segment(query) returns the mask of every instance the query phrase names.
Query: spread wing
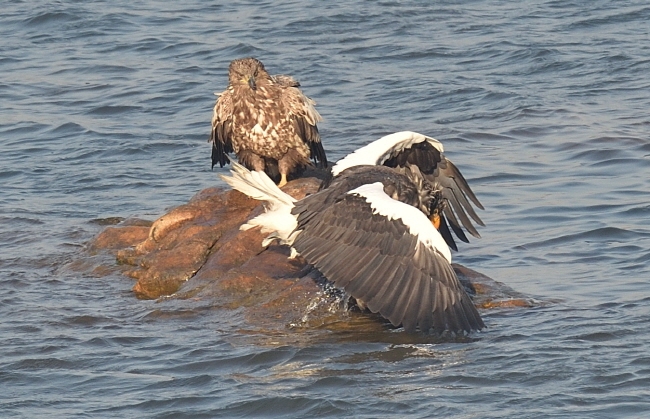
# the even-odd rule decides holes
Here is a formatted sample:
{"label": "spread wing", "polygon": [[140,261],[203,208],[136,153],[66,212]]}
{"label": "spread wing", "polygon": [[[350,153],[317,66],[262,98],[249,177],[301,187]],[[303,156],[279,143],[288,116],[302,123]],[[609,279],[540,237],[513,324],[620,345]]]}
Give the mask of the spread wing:
{"label": "spread wing", "polygon": [[[439,332],[448,330],[456,332],[478,330],[484,327],[479,314],[459,282],[448,260],[434,248],[425,244],[398,218],[387,217],[375,211],[364,197],[348,193],[333,204],[324,204],[322,197],[316,194],[297,202],[293,212],[298,215],[298,230],[302,230],[293,243],[293,247],[331,281],[357,299],[362,300],[371,311],[378,312],[396,326],[402,324],[407,331],[413,332],[418,328],[425,333],[432,328]],[[434,230],[426,234],[438,234],[424,214],[416,210],[422,219],[413,219],[412,213],[408,219],[422,228]],[[386,199],[392,199],[394,205],[415,208],[394,200],[384,194]]]}
{"label": "spread wing", "polygon": [[383,164],[389,167],[401,168],[411,164],[417,166],[428,181],[437,188],[441,189],[443,198],[448,202],[443,211],[445,218],[449,221],[449,226],[461,241],[469,242],[462,229],[461,225],[471,234],[475,237],[481,237],[469,217],[482,227],[484,224],[474,209],[470,201],[479,208],[484,209],[459,170],[452,162],[445,157],[443,153],[426,140],[392,154]]}
{"label": "spread wing", "polygon": [[233,111],[232,100],[232,93],[229,89],[220,94],[214,107],[212,121],[212,129],[209,141],[212,142],[212,151],[211,158],[213,168],[218,162],[221,167],[231,162],[227,154],[233,152],[232,141],[232,115]]}
{"label": "spread wing", "polygon": [[474,237],[481,237],[471,220],[479,225],[485,226],[473,207],[472,202],[477,208],[484,209],[458,168],[448,159],[444,156],[442,144],[437,140],[415,132],[405,131],[385,136],[357,150],[338,162],[332,167],[332,174],[335,176],[347,168],[359,165],[383,165],[395,168],[401,168],[411,165],[417,166],[430,184],[435,188],[441,188],[443,197],[448,203],[443,211],[444,217],[441,217],[441,233],[451,248],[458,250],[449,230],[449,226],[460,240],[468,242],[467,237],[461,227],[465,228]]}
{"label": "spread wing", "polygon": [[322,118],[315,108],[315,102],[300,91],[297,87],[299,83],[289,76],[280,75],[274,77],[277,83],[284,87],[282,90],[282,102],[288,107],[290,116],[295,128],[297,135],[310,147],[310,157],[319,168],[327,167],[327,160],[318,129],[316,124],[322,120]]}

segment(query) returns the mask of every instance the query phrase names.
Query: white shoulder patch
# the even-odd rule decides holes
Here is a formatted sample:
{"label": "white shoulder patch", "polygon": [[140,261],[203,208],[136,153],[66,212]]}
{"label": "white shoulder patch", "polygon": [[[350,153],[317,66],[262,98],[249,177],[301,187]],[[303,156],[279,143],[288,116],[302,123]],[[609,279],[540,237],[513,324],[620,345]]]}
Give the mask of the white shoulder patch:
{"label": "white shoulder patch", "polygon": [[399,219],[409,228],[409,232],[417,237],[420,243],[440,253],[451,263],[451,252],[443,238],[430,221],[419,209],[391,198],[384,191],[384,185],[380,182],[376,182],[371,184],[366,184],[349,191],[348,194],[353,194],[363,197],[369,203],[375,214],[379,214],[386,217],[390,220]]}
{"label": "white shoulder patch", "polygon": [[337,162],[332,168],[332,173],[335,177],[344,170],[354,166],[369,165],[381,165],[393,155],[400,151],[410,147],[415,144],[427,141],[440,152],[444,152],[442,144],[437,140],[412,131],[401,131],[385,136],[367,145],[356,150]]}

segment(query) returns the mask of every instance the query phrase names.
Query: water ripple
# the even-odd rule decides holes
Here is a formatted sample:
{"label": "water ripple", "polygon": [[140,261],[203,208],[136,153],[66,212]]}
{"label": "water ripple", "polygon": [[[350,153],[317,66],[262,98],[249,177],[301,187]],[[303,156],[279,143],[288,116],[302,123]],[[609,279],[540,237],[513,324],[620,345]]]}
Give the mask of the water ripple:
{"label": "water ripple", "polygon": [[[0,268],[2,357],[0,363],[1,411],[16,417],[235,417],[239,416],[344,417],[645,417],[650,411],[646,395],[650,377],[648,317],[650,258],[648,159],[650,155],[647,32],[650,8],[640,0],[621,3],[544,2],[459,4],[387,1],[346,4],[236,1],[226,4],[140,2],[136,4],[63,3],[26,7],[24,2],[7,3],[0,18],[1,123]],[[348,320],[358,331],[337,333],[289,328],[271,333],[245,329],[241,313],[214,308],[211,301],[138,301],[132,296],[132,281],[114,273],[87,275],[67,265],[102,226],[89,220],[135,217],[155,219],[167,208],[183,204],[200,189],[221,183],[216,176],[227,169],[210,170],[208,137],[214,93],[226,87],[228,63],[235,57],[259,56],[272,73],[293,73],[326,119],[318,126],[331,161],[382,135],[405,128],[430,134],[444,142],[447,156],[460,167],[485,206],[482,238],[462,246],[455,259],[546,303],[535,308],[487,310],[483,313],[489,328],[468,340],[442,341],[427,337],[408,337],[398,331],[364,332],[364,319]]]}

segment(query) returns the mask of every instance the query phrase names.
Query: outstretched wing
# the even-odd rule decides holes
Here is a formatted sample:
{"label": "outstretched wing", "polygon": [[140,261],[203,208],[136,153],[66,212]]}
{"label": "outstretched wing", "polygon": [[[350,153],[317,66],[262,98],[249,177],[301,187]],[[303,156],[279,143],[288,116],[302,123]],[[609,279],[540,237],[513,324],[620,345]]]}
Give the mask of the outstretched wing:
{"label": "outstretched wing", "polygon": [[[483,210],[483,207],[469,186],[467,182],[457,167],[431,142],[425,140],[392,154],[383,164],[389,167],[402,168],[411,165],[417,166],[425,178],[437,189],[442,190],[442,196],[447,202],[443,213],[451,228],[461,241],[469,242],[462,229],[461,224],[473,237],[481,237],[469,217],[482,227],[484,224],[474,209],[470,201],[479,208]],[[449,245],[455,248],[455,243]],[[453,241],[453,238],[449,234],[449,238]]]}
{"label": "outstretched wing", "polygon": [[[431,328],[438,332],[446,330],[457,332],[479,330],[484,326],[479,314],[459,282],[446,256],[431,242],[438,233],[423,213],[411,206],[392,199],[384,193],[382,183],[375,183],[358,188],[344,195],[333,204],[323,205],[322,192],[299,201],[293,211],[298,217],[297,236],[292,246],[331,281],[357,299],[362,300],[371,311],[379,313],[397,327],[401,323],[409,333],[418,329],[427,333]],[[405,214],[403,219],[395,214]]]}
{"label": "outstretched wing", "polygon": [[322,118],[315,108],[315,102],[304,94],[297,88],[300,84],[289,76],[280,75],[274,77],[277,82],[284,87],[282,90],[282,101],[287,107],[297,135],[310,147],[310,157],[319,168],[327,167],[327,160],[325,152],[323,148],[317,124]]}
{"label": "outstretched wing", "polygon": [[449,226],[460,240],[469,242],[461,227],[465,228],[473,237],[481,237],[471,220],[479,225],[484,226],[483,222],[474,209],[470,201],[478,208],[484,209],[458,168],[448,159],[443,155],[444,148],[438,140],[410,131],[404,131],[385,136],[357,150],[335,164],[332,169],[332,175],[336,176],[347,168],[359,165],[383,165],[395,168],[401,168],[411,165],[417,166],[430,184],[435,188],[441,188],[443,197],[448,203],[441,218],[441,233],[451,248],[458,250],[449,230]]}
{"label": "outstretched wing", "polygon": [[231,161],[227,154],[233,152],[232,141],[232,114],[233,110],[232,101],[232,93],[229,89],[220,94],[214,107],[212,121],[212,129],[209,141],[212,142],[212,152],[211,156],[212,164],[212,169],[217,162],[222,167]]}

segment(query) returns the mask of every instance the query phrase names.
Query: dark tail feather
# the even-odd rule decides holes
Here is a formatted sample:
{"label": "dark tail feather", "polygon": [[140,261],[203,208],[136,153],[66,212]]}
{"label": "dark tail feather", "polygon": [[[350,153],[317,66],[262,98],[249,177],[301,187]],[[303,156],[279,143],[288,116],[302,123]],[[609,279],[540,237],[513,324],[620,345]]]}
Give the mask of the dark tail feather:
{"label": "dark tail feather", "polygon": [[228,138],[228,134],[225,123],[220,123],[213,126],[209,141],[212,142],[212,155],[211,153],[212,169],[218,162],[221,168],[226,164],[231,163],[227,153],[233,152],[232,147],[227,139]]}
{"label": "dark tail feather", "polygon": [[230,160],[226,154],[223,149],[223,145],[217,141],[213,141],[212,144],[211,162],[212,162],[211,168],[214,168],[215,164],[219,163],[220,167],[222,167],[226,164],[230,163]]}

